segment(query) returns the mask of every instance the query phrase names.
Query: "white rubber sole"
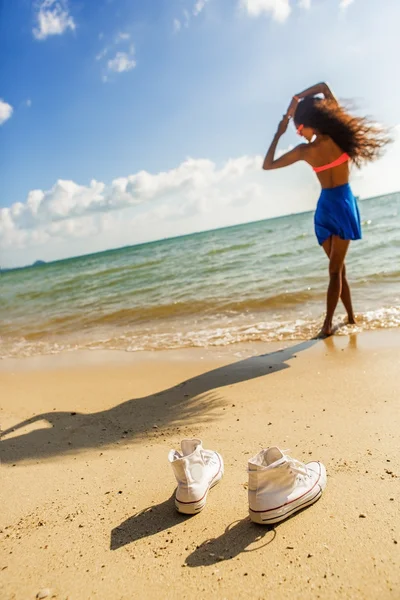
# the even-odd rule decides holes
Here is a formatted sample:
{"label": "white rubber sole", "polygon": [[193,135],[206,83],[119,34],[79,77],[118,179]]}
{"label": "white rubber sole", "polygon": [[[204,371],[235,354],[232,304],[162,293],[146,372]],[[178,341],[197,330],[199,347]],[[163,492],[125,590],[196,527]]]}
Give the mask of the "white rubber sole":
{"label": "white rubber sole", "polygon": [[189,515],[197,514],[205,507],[207,499],[208,494],[211,488],[215,486],[222,479],[223,475],[223,470],[221,470],[212,481],[209,486],[202,498],[197,501],[190,502],[186,503],[185,502],[181,502],[175,498],[175,506],[178,512]]}
{"label": "white rubber sole", "polygon": [[318,490],[313,492],[313,496],[308,499],[304,497],[297,503],[293,503],[284,508],[277,509],[277,511],[271,510],[264,512],[255,512],[249,509],[249,514],[250,518],[254,523],[267,525],[277,523],[284,520],[292,515],[316,502],[321,497],[322,493],[321,487]]}
{"label": "white rubber sole", "polygon": [[249,514],[250,518],[254,523],[266,525],[278,523],[290,517],[299,511],[311,505],[319,500],[326,486],[327,481],[325,467],[320,464],[321,470],[321,474],[319,480],[308,493],[298,499],[278,508],[264,511],[253,511],[249,506]]}

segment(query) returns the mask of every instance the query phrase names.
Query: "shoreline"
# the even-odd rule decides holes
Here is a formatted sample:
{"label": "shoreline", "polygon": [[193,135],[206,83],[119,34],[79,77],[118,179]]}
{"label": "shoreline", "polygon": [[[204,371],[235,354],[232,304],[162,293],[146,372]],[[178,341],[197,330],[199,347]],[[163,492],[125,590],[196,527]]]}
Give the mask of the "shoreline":
{"label": "shoreline", "polygon": [[[230,353],[240,352],[240,347],[255,344],[288,344],[306,341],[318,333],[322,326],[324,314],[306,315],[300,312],[288,314],[286,320],[281,320],[281,315],[258,313],[247,314],[227,320],[214,318],[205,322],[196,321],[190,326],[187,320],[181,323],[175,320],[168,325],[154,322],[148,328],[139,326],[131,330],[110,326],[106,329],[96,328],[97,334],[90,330],[84,330],[79,334],[70,332],[59,336],[41,334],[40,338],[30,334],[25,337],[6,336],[0,337],[0,364],[10,359],[27,359],[43,356],[56,356],[61,354],[119,352],[131,354],[161,353],[165,351],[191,351],[226,350]],[[390,329],[400,330],[400,304],[393,305],[356,313],[357,325],[346,325],[346,315],[339,311],[334,320],[335,336],[345,336],[383,331]]]}
{"label": "shoreline", "polygon": [[179,361],[190,362],[203,360],[221,362],[236,360],[282,351],[298,345],[319,343],[331,346],[333,341],[341,346],[345,346],[349,340],[357,340],[357,346],[367,349],[379,347],[397,346],[397,339],[400,339],[400,327],[386,328],[350,333],[343,333],[335,334],[325,340],[304,339],[300,340],[260,341],[240,342],[224,346],[190,347],[131,351],[115,349],[91,349],[65,350],[58,353],[16,357],[7,357],[0,359],[0,373],[12,370],[22,371],[27,370],[48,370],[73,368],[80,369],[90,367],[95,368],[106,365],[121,366],[145,362],[170,361],[175,362]]}
{"label": "shoreline", "polygon": [[[400,329],[332,337],[319,342],[263,344],[259,342],[237,347],[181,350],[144,353],[88,352],[0,361],[1,430],[16,429],[3,436],[0,443],[3,510],[0,519],[0,595],[7,600],[33,599],[41,588],[49,588],[61,599],[105,598],[214,599],[313,598],[334,599],[395,598],[400,591],[400,525],[398,517],[400,451],[398,441],[399,403]],[[251,524],[247,516],[247,460],[262,448],[275,444],[292,450],[288,453],[301,461],[322,460],[328,471],[328,488],[314,506],[271,529]],[[190,519],[176,513],[173,500],[175,481],[166,457],[170,448],[177,448],[182,437],[201,437],[205,448],[217,449],[225,459],[225,477],[210,493],[205,510]]]}

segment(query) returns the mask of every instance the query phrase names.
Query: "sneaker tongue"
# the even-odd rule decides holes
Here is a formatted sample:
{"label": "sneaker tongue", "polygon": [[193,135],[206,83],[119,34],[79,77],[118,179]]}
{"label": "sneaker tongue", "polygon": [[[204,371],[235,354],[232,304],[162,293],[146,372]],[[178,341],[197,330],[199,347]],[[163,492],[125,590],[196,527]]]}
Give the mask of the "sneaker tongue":
{"label": "sneaker tongue", "polygon": [[201,440],[197,439],[185,439],[181,441],[182,456],[186,456],[192,454],[195,450],[198,445],[201,444]]}
{"label": "sneaker tongue", "polygon": [[265,466],[269,466],[284,457],[283,456],[283,455],[279,448],[275,447],[271,447],[265,451],[263,459],[263,463]]}

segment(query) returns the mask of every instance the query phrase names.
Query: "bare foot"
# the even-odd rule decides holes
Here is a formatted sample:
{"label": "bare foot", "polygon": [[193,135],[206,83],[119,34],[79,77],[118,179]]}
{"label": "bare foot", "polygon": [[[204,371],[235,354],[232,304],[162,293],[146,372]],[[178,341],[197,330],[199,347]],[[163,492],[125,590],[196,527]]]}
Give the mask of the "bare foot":
{"label": "bare foot", "polygon": [[327,326],[323,326],[320,333],[321,337],[324,338],[331,336],[333,333],[332,327]]}
{"label": "bare foot", "polygon": [[325,319],[324,323],[321,330],[322,335],[323,335],[326,337],[331,336],[333,333],[332,322]]}
{"label": "bare foot", "polygon": [[324,324],[324,325],[320,331],[313,339],[325,339],[330,336],[333,335],[333,331],[332,327],[328,327],[328,326]]}
{"label": "bare foot", "polygon": [[346,324],[349,325],[355,325],[357,324],[356,320],[354,316],[350,317],[348,317],[347,322]]}

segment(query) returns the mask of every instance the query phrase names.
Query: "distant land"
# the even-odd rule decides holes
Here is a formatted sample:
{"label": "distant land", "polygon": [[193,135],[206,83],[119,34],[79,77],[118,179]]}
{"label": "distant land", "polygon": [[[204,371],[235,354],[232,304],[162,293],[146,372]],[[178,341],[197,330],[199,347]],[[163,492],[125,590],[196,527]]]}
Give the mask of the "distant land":
{"label": "distant land", "polygon": [[[18,268],[25,268],[41,266],[47,264],[45,261],[41,260],[36,260],[33,264],[24,266]],[[17,270],[14,268],[1,268],[0,266],[0,272],[5,272],[13,270]]]}

